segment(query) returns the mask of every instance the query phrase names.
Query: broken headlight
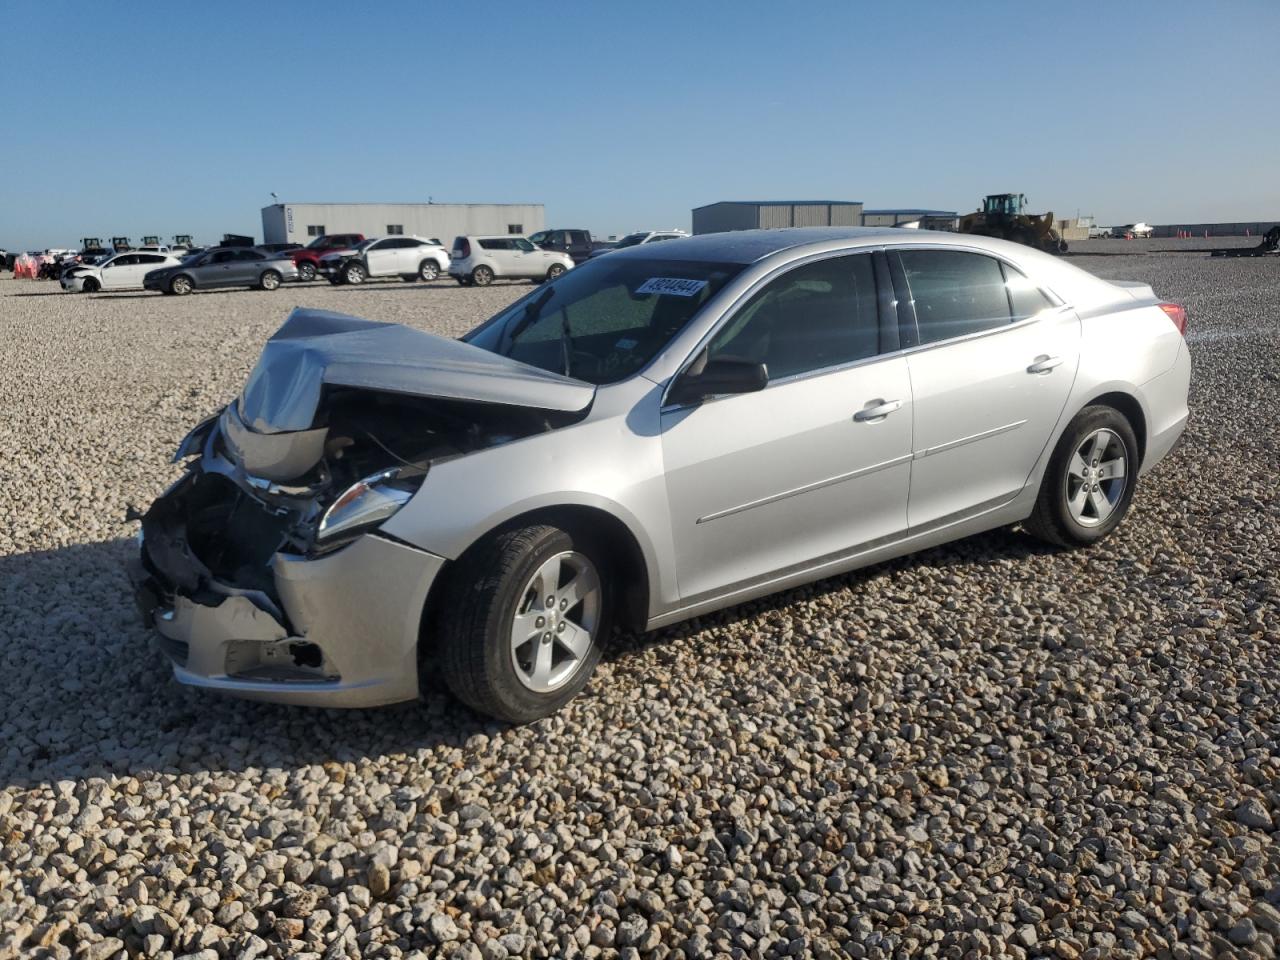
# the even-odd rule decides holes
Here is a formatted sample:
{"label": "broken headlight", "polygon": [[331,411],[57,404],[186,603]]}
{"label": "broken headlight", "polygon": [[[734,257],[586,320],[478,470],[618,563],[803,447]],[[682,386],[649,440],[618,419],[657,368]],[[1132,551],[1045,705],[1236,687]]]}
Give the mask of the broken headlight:
{"label": "broken headlight", "polygon": [[316,529],[315,542],[317,550],[326,551],[351,540],[386,521],[412,498],[424,477],[423,473],[410,474],[404,468],[396,467],[384,470],[364,478],[347,488],[323,514]]}

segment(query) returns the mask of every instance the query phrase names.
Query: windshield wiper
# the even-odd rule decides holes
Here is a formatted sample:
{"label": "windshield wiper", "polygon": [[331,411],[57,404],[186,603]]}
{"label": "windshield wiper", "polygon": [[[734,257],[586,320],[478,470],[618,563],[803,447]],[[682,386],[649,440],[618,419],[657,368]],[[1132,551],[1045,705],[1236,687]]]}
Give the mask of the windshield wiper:
{"label": "windshield wiper", "polygon": [[501,355],[508,355],[518,336],[536,321],[542,309],[554,294],[554,289],[549,287],[526,306],[520,318],[507,336],[506,350]]}

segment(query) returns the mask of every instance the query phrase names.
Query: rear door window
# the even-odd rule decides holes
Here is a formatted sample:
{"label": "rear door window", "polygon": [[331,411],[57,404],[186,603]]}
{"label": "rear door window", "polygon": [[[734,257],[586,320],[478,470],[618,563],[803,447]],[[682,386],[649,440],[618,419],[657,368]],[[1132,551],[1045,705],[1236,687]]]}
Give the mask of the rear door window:
{"label": "rear door window", "polygon": [[897,252],[914,302],[920,343],[925,344],[967,336],[1008,325],[1013,318],[1001,263],[994,258],[962,251],[916,249]]}

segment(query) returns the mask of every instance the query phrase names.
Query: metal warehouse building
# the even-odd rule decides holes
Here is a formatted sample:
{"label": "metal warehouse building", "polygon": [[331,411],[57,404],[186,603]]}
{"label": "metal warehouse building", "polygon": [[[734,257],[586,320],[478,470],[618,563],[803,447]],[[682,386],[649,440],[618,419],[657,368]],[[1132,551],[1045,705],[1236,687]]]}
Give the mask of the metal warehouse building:
{"label": "metal warehouse building", "polygon": [[815,226],[861,226],[863,205],[860,201],[733,201],[719,202],[696,208],[692,212],[692,231],[694,235],[735,230]]}
{"label": "metal warehouse building", "polygon": [[905,223],[919,222],[923,229],[955,229],[958,218],[958,212],[927,209],[909,208],[889,209],[863,210],[862,225],[870,227],[891,226],[898,226]]}
{"label": "metal warehouse building", "polygon": [[264,243],[307,243],[315,237],[328,233],[361,233],[368,237],[401,234],[437,238],[448,246],[455,236],[463,234],[528,234],[545,228],[544,204],[361,203],[285,203],[265,206],[261,211]]}

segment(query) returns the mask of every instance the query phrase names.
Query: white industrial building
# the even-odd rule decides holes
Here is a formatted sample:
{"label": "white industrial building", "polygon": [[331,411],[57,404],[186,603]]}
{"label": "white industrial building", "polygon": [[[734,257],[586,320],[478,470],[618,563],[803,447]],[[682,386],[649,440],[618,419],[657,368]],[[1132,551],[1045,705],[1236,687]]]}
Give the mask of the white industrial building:
{"label": "white industrial building", "polygon": [[261,211],[264,243],[307,243],[319,235],[339,233],[363,233],[367,238],[400,234],[436,238],[449,245],[455,236],[467,234],[529,234],[545,228],[544,204],[447,203],[294,203],[284,202],[264,207]]}

